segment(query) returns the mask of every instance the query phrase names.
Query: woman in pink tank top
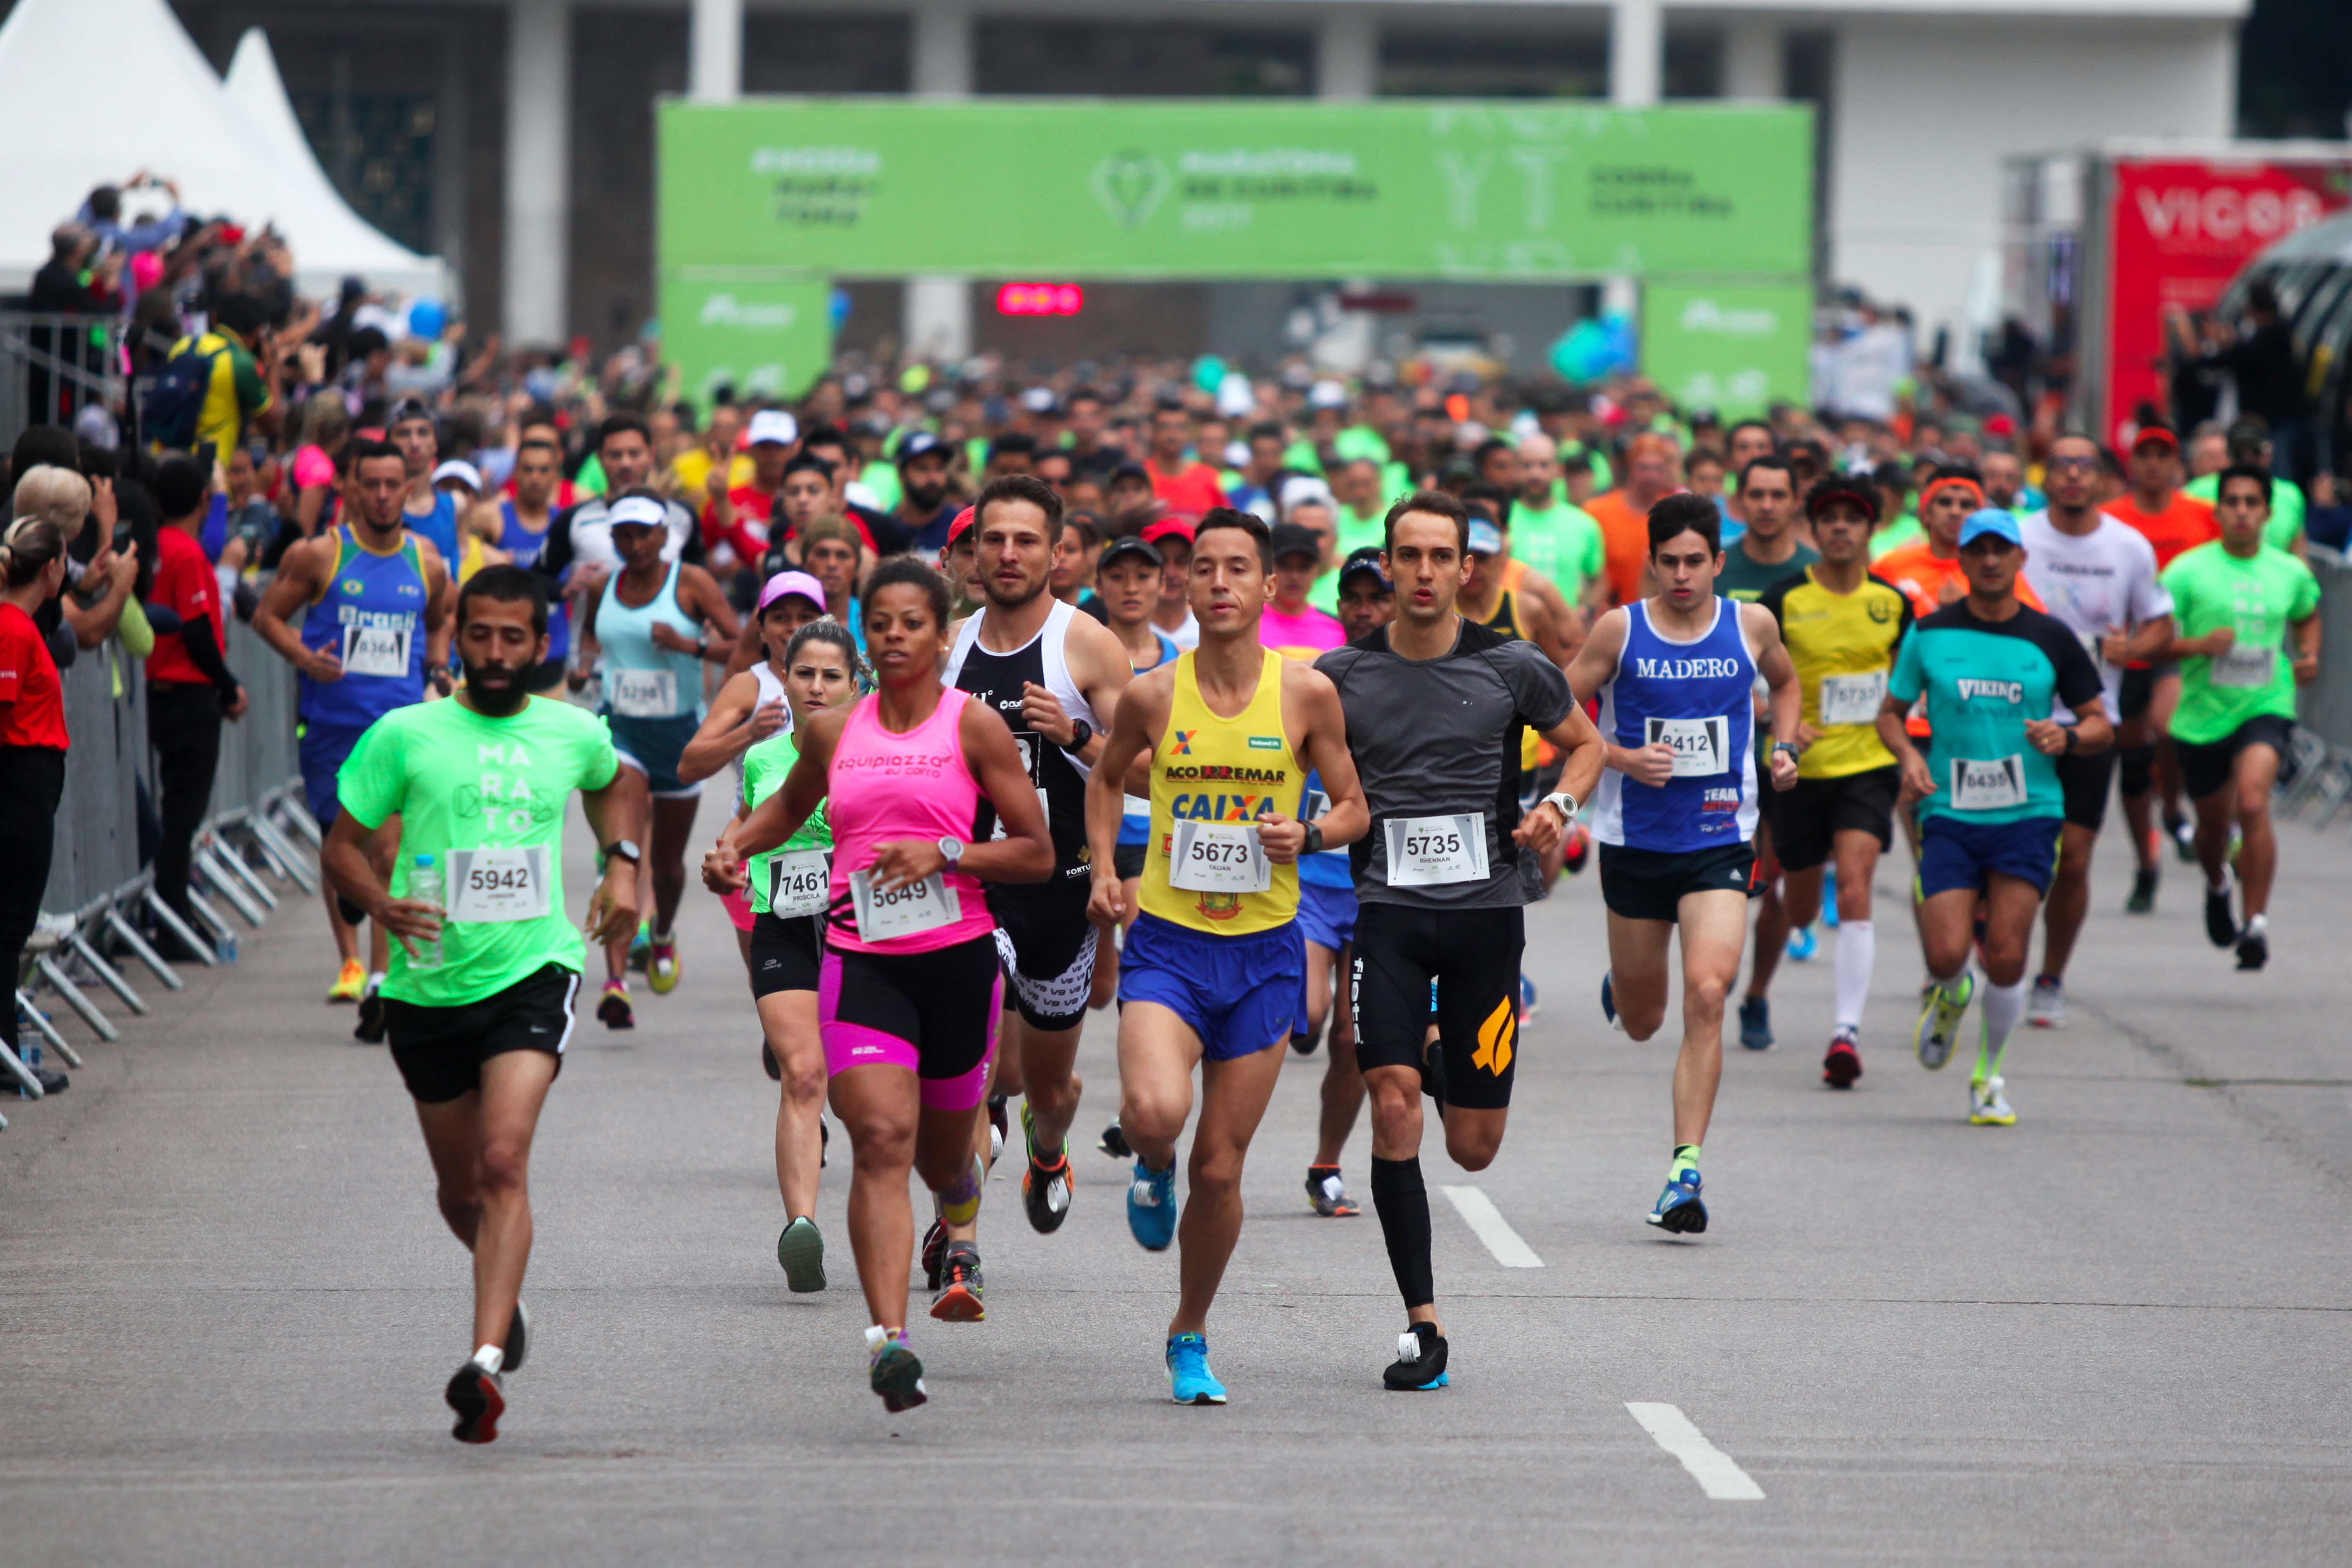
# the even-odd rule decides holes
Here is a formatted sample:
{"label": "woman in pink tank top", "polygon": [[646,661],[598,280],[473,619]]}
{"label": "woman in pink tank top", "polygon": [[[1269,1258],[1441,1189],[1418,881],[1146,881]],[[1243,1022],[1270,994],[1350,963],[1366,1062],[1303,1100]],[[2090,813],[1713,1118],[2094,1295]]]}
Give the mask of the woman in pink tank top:
{"label": "woman in pink tank top", "polygon": [[[834,838],[831,896],[818,1004],[834,1107],[856,1152],[849,1205],[852,1240],[873,1325],[866,1332],[870,1384],[892,1412],[925,1402],[920,1363],[905,1342],[907,1280],[915,1237],[905,1157],[872,1163],[877,1151],[903,1149],[913,1127],[912,1165],[934,1194],[950,1236],[932,1311],[940,1320],[974,1321],[982,1315],[977,1248],[970,1239],[982,1192],[972,1128],[988,1080],[1001,985],[993,928],[980,882],[1041,882],[1052,876],[1055,857],[1041,802],[1008,727],[994,711],[942,685],[938,670],[950,641],[949,588],[928,566],[904,556],[883,563],[869,581],[863,601],[868,651],[880,689],[851,708],[812,715],[786,784],[724,834],[705,861],[705,883],[723,894],[740,885],[748,856],[781,846],[823,801]],[[981,800],[992,805],[1004,837],[990,843],[970,842]]]}

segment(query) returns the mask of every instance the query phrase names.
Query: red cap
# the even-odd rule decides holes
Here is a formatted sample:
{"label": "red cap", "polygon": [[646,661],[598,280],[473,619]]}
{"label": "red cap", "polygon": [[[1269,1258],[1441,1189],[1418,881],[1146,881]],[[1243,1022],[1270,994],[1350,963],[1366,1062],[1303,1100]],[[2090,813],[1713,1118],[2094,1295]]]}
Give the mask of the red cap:
{"label": "red cap", "polygon": [[950,548],[972,527],[975,517],[975,509],[968,507],[961,510],[951,521],[948,531],[947,545]]}
{"label": "red cap", "polygon": [[2131,449],[2136,451],[2144,445],[2154,443],[2176,452],[2179,449],[2178,437],[2170,428],[2161,424],[2151,423],[2138,426],[2132,437]]}
{"label": "red cap", "polygon": [[2016,432],[2016,421],[2005,413],[1996,413],[1986,417],[1983,426],[1984,433],[1989,436],[2004,438],[2013,437]]}
{"label": "red cap", "polygon": [[1162,539],[1172,535],[1181,537],[1190,544],[1195,538],[1195,524],[1187,518],[1180,516],[1168,516],[1157,520],[1141,530],[1140,536],[1145,542],[1156,544]]}

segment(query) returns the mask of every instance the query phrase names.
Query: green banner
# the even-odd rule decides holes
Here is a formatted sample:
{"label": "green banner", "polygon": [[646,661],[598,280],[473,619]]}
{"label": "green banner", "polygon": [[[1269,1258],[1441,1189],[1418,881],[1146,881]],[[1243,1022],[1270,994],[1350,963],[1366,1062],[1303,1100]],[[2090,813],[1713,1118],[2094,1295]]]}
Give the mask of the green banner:
{"label": "green banner", "polygon": [[1773,401],[1809,404],[1809,351],[1812,334],[1813,293],[1809,282],[1706,285],[1654,280],[1643,287],[1640,349],[1642,369],[1671,400],[1685,407],[1711,405],[1727,419],[1762,416]]}
{"label": "green banner", "polygon": [[951,103],[850,98],[755,100],[719,106],[665,100],[658,110],[659,258],[664,271],[715,279],[800,271],[834,277],[957,273],[1011,279],[1172,278],[1570,280],[1605,276],[1802,276],[1811,268],[1811,111],[1804,106],[1677,105],[1643,110],[1513,101],[1320,102],[990,100]]}
{"label": "green banner", "polygon": [[730,384],[740,396],[801,397],[827,367],[833,353],[829,284],[822,279],[777,279],[707,282],[665,274],[660,289],[659,317],[665,358],[681,368],[683,393],[703,409],[709,407],[712,390]]}

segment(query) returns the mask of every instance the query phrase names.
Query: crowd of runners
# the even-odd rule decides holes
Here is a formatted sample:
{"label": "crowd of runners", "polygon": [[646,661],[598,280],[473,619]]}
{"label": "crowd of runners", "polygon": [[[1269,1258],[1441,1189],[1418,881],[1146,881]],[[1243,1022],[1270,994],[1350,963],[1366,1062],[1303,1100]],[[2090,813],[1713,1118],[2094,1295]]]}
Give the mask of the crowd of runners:
{"label": "crowd of runners", "polygon": [[[843,428],[826,397],[723,420],[708,452],[614,414],[593,436],[600,492],[559,506],[559,442],[525,433],[504,496],[446,482],[430,412],[405,405],[345,458],[332,525],[286,550],[253,619],[299,675],[309,806],[326,825],[339,999],[363,999],[360,1037],[385,1041],[418,1110],[447,1223],[474,1255],[474,1349],[446,1388],[461,1440],[491,1441],[528,1347],[529,1150],[575,1022],[587,952],[561,875],[569,795],[582,795],[600,867],[583,930],[604,951],[596,1025],[636,1027],[632,984],[747,986],[761,1068],[777,1086],[778,1259],[792,1292],[828,1288],[819,1182],[844,1179],[871,1388],[895,1412],[929,1397],[908,1319],[985,1320],[982,1198],[998,1159],[1018,1160],[1022,1222],[1055,1233],[1075,1202],[1074,1146],[1130,1161],[1125,1215],[1139,1247],[1179,1253],[1163,1360],[1178,1404],[1223,1404],[1208,1321],[1243,1222],[1242,1171],[1286,1060],[1322,1055],[1317,1146],[1292,1150],[1316,1215],[1359,1215],[1343,1161],[1369,1102],[1368,1190],[1403,1312],[1387,1388],[1431,1390],[1449,1380],[1421,1155],[1429,1114],[1459,1168],[1496,1161],[1537,1002],[1646,1040],[1680,1004],[1664,1177],[1646,1220],[1679,1237],[1710,1227],[1701,1163],[1726,1046],[1772,1047],[1771,981],[1790,949],[1833,942],[1831,1016],[1793,1025],[1834,1091],[1862,1080],[1881,858],[1918,941],[1916,1061],[1941,1069],[1978,1018],[1967,1120],[2013,1123],[2006,1062],[2021,1025],[2059,1026],[2096,841],[2119,780],[2138,913],[2153,909],[2168,848],[2199,867],[2207,932],[2245,971],[2267,962],[2275,848],[2268,802],[2318,649],[2317,589],[2254,431],[2210,458],[2197,496],[2176,434],[2145,424],[2122,454],[2069,434],[2030,454],[1963,432],[1827,430],[1801,415],[1708,429],[1639,391],[1604,426],[1588,404],[1359,394],[1326,381],[1251,424],[1166,392],[1141,409],[1085,387],[1013,399],[997,431]],[[1607,953],[1527,973],[1525,907],[1599,883]],[[729,911],[740,964],[678,939],[693,872]],[[1076,1067],[1087,1027],[1116,1036],[1118,1079],[1087,1093]],[[47,580],[31,538],[9,559],[10,595]]]}

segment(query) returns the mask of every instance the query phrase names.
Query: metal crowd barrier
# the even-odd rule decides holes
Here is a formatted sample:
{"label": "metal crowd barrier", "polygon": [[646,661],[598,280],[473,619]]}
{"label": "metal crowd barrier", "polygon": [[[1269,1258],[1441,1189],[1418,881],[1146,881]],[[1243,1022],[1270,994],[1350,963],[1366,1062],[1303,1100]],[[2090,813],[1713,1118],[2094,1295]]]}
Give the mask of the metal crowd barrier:
{"label": "metal crowd barrier", "polygon": [[[82,653],[62,677],[70,743],[50,872],[25,973],[15,978],[19,1017],[71,1067],[83,1061],[39,1004],[43,992],[66,1004],[105,1042],[120,1039],[120,1028],[94,1001],[89,988],[103,987],[136,1016],[149,1009],[125,972],[134,961],[170,991],[185,984],[140,928],[142,912],[206,968],[236,961],[237,921],[257,929],[290,887],[315,893],[320,875],[310,860],[322,836],[302,804],[297,750],[295,672],[245,624],[231,621],[225,654],[247,691],[248,711],[225,726],[209,814],[194,840],[190,900],[195,925],[184,921],[153,890],[152,868],[142,863],[142,794],[152,804],[154,772],[147,734],[144,668],[114,640]],[[17,1056],[0,1044],[0,1084],[13,1079],[37,1099],[38,1083]]]}
{"label": "metal crowd barrier", "polygon": [[94,402],[105,406],[123,406],[128,395],[121,348],[125,327],[117,317],[12,311],[0,313],[0,442],[11,443],[30,424],[53,424],[70,428],[81,406]]}
{"label": "metal crowd barrier", "polygon": [[2299,689],[2297,727],[2277,806],[2281,815],[2299,817],[2310,813],[2315,826],[2325,829],[2352,800],[2352,562],[2315,545],[2308,562],[2321,586],[2321,659],[2318,679]]}

